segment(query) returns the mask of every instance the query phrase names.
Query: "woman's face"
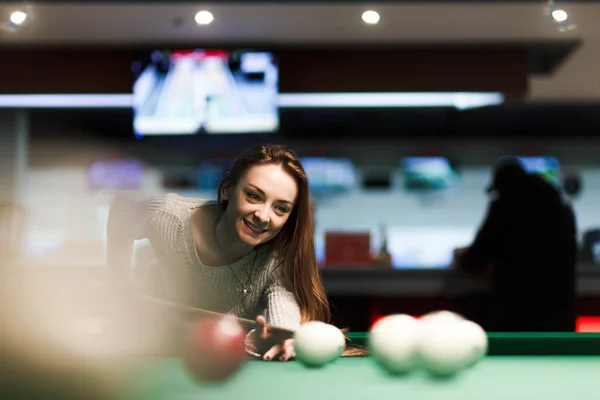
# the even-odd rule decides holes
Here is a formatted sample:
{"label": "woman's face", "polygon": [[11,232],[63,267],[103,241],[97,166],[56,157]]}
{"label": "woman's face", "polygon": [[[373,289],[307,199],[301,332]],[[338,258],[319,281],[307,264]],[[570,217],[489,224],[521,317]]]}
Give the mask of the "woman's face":
{"label": "woman's face", "polygon": [[238,183],[223,194],[228,203],[224,218],[237,237],[241,242],[253,247],[267,242],[276,237],[287,221],[296,201],[298,193],[298,188],[294,178],[279,165],[270,164],[251,167],[246,174],[242,176]]}

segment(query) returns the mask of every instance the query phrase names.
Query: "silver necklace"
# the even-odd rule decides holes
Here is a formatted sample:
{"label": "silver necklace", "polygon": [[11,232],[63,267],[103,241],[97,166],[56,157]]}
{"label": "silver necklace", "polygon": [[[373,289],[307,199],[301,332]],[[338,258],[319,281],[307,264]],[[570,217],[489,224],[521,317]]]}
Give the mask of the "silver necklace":
{"label": "silver necklace", "polygon": [[[249,284],[251,278],[251,274],[246,274],[244,271],[244,275],[246,275],[246,283],[243,283],[238,277],[230,264],[226,262],[227,265],[231,273],[235,279],[238,283],[237,291],[247,296],[250,292],[251,288]],[[213,230],[213,235],[218,249],[225,262],[226,259],[225,255],[222,250],[216,235],[216,229],[219,222],[221,218],[219,217],[217,221]],[[256,259],[256,252],[253,261],[253,269],[254,267],[254,263]]]}

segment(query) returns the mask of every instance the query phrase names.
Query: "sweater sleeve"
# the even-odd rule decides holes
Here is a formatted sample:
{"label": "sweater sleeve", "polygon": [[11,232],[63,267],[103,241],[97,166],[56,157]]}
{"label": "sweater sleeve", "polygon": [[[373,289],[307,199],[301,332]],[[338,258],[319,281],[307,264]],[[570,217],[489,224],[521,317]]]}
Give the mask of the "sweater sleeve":
{"label": "sweater sleeve", "polygon": [[113,284],[130,284],[134,241],[146,238],[146,227],[151,220],[156,210],[158,210],[164,202],[164,197],[149,196],[137,191],[124,191],[117,194],[111,203],[109,210],[106,238],[106,258],[109,275]]}
{"label": "sweater sleeve", "polygon": [[299,328],[301,324],[301,311],[294,294],[285,287],[283,276],[283,268],[277,267],[273,272],[265,290],[266,304],[266,310],[265,317],[268,324],[291,330],[295,330]]}

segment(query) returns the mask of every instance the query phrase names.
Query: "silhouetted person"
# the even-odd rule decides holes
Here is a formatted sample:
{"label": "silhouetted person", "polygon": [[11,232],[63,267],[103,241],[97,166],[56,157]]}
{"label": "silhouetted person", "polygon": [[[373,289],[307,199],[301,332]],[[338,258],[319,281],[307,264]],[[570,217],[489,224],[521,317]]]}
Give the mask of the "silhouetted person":
{"label": "silhouetted person", "polygon": [[541,177],[526,173],[515,159],[508,159],[499,164],[495,171],[493,183],[489,189],[493,197],[485,220],[471,246],[465,249],[458,249],[455,253],[455,262],[458,268],[473,272],[482,271],[489,267],[492,288],[491,299],[491,324],[489,331],[575,331],[576,260],[577,254],[576,224],[574,214],[570,205],[559,190]]}

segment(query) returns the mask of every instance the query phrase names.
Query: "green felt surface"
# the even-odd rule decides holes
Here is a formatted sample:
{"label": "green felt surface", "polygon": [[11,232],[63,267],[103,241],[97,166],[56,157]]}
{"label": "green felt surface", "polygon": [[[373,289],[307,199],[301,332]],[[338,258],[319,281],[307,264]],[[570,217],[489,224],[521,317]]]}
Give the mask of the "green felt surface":
{"label": "green felt surface", "polygon": [[378,366],[371,357],[355,358],[343,358],[323,368],[309,369],[295,361],[285,363],[253,361],[249,362],[230,379],[222,384],[200,384],[192,379],[178,359],[148,360],[139,367],[127,394],[128,400],[179,400],[188,399],[233,400],[241,398],[301,400],[318,399],[387,399],[398,398],[409,399],[446,400],[519,399],[542,398],[547,399],[588,398],[596,393],[600,367],[600,357],[593,356],[573,357],[558,356],[540,357],[522,357],[499,356],[487,357],[475,366],[450,379],[440,380],[429,377],[423,370],[417,370],[406,376],[390,376]]}
{"label": "green felt surface", "polygon": [[[320,369],[306,368],[297,361],[283,362],[267,362],[251,360],[226,382],[216,384],[198,383],[188,373],[178,358],[157,358],[136,360],[128,371],[126,400],[232,399],[247,398],[286,400],[400,398],[435,400],[529,399],[535,397],[548,399],[587,398],[596,393],[600,375],[600,334],[562,333],[488,333],[490,354],[475,366],[450,379],[434,379],[419,368],[407,376],[390,376],[370,357],[342,358]],[[365,333],[351,333],[350,337],[355,344],[366,344],[369,335]]]}

